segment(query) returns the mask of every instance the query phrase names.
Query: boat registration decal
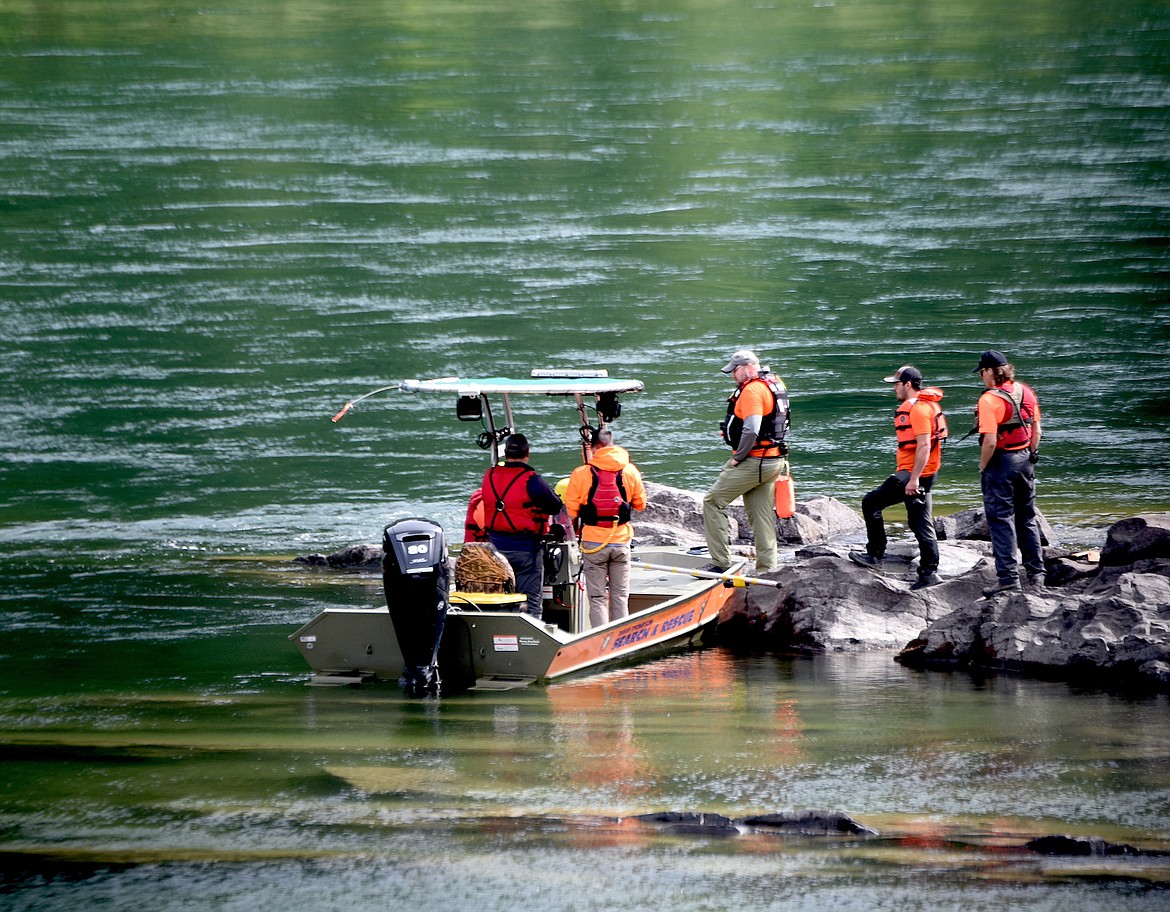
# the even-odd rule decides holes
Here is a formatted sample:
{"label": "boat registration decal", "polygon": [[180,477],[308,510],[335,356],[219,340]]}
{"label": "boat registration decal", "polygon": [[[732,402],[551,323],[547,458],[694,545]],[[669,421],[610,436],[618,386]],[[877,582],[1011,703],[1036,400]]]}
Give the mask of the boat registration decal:
{"label": "boat registration decal", "polygon": [[493,647],[495,652],[519,652],[519,638],[515,635],[493,635]]}

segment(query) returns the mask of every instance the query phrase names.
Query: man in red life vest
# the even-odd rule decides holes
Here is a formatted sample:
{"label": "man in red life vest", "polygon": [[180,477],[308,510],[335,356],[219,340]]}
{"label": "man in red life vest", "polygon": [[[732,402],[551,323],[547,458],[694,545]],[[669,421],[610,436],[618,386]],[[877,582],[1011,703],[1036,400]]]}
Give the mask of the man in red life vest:
{"label": "man in red life vest", "polygon": [[920,555],[917,579],[910,587],[915,590],[938,584],[939,549],[931,508],[930,492],[941,463],[942,439],[941,408],[934,396],[941,398],[941,390],[928,398],[922,394],[923,375],[916,367],[907,364],[883,381],[892,384],[899,404],[894,413],[894,426],[897,443],[895,472],[882,484],[862,497],[862,511],[867,531],[866,552],[851,552],[849,556],[854,562],[870,568],[879,567],[885,555],[888,540],[882,511],[898,503],[905,504],[908,525],[918,542]]}
{"label": "man in red life vest", "polygon": [[1040,530],[1036,512],[1034,464],[1037,460],[1041,434],[1040,408],[1034,390],[1014,380],[1014,368],[1003,354],[994,350],[983,351],[974,373],[979,373],[986,387],[976,405],[976,429],[980,436],[980,469],[984,508],[993,547],[997,578],[996,585],[984,590],[985,597],[1019,589],[1021,585],[1016,555],[1017,545],[1031,586],[1042,589],[1046,581]]}
{"label": "man in red life vest", "polygon": [[504,464],[493,466],[485,473],[481,487],[484,504],[484,523],[489,541],[509,562],[515,575],[517,590],[527,596],[525,611],[539,619],[543,612],[543,565],[542,542],[549,516],[558,514],[563,507],[562,501],[547,483],[528,463],[530,453],[528,441],[523,434],[512,434],[505,441]]}
{"label": "man in red life vest", "polygon": [[784,439],[789,423],[789,405],[786,388],[777,376],[761,371],[759,358],[751,350],[741,350],[734,353],[722,372],[731,376],[738,386],[728,399],[728,410],[722,427],[724,440],[734,451],[703,501],[704,530],[712,569],[721,573],[730,566],[728,506],[741,495],[755,538],[757,573],[775,569],[777,558],[775,515],[775,481],[788,471]]}
{"label": "man in red life vest", "polygon": [[647,501],[642,477],[626,450],[613,444],[613,433],[607,429],[597,430],[595,448],[588,464],[578,466],[571,474],[565,494],[565,504],[570,517],[582,520],[580,535],[586,585],[590,606],[590,627],[594,628],[628,615],[630,545],[634,531],[629,522],[630,510],[644,510]]}

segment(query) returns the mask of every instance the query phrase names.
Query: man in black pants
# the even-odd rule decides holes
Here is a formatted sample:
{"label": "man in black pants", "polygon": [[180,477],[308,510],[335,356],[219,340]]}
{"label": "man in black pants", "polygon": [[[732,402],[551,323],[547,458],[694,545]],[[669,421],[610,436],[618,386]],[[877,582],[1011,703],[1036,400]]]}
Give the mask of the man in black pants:
{"label": "man in black pants", "polygon": [[922,388],[922,373],[908,364],[883,380],[893,384],[899,404],[894,413],[894,428],[897,441],[896,471],[882,485],[866,494],[862,501],[862,509],[867,531],[867,552],[851,552],[849,557],[860,565],[876,569],[884,557],[888,542],[882,510],[902,502],[906,506],[908,526],[918,541],[920,552],[918,576],[910,589],[917,590],[942,582],[937,573],[939,553],[929,494],[941,462],[941,444],[943,436],[942,410],[938,403],[942,391],[932,390],[927,394]]}

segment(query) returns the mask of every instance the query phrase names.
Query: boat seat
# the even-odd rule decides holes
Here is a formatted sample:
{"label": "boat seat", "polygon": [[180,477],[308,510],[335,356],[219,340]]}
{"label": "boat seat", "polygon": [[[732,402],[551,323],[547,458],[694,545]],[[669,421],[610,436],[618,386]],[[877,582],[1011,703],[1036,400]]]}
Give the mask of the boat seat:
{"label": "boat seat", "polygon": [[482,610],[508,611],[512,610],[519,611],[528,599],[524,593],[501,593],[469,592],[457,590],[452,590],[449,596],[452,607],[459,608],[473,607]]}

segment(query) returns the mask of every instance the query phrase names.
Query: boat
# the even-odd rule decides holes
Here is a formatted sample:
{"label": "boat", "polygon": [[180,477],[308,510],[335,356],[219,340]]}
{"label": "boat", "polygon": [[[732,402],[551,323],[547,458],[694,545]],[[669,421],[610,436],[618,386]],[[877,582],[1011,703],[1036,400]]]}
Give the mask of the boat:
{"label": "boat", "polygon": [[[353,685],[376,681],[398,681],[412,695],[500,690],[541,685],[647,659],[669,651],[703,645],[734,588],[751,582],[741,575],[747,559],[741,557],[724,573],[709,572],[706,550],[660,547],[634,550],[631,563],[628,617],[589,628],[580,549],[566,513],[553,518],[544,546],[545,568],[544,614],[540,620],[522,611],[524,595],[506,591],[463,591],[449,561],[467,548],[449,547],[443,527],[425,518],[403,519],[386,527],[383,536],[383,577],[386,606],[374,608],[326,608],[290,636],[312,671],[313,685]],[[530,378],[404,380],[366,395],[393,389],[404,392],[456,395],[456,417],[485,425],[477,442],[498,462],[500,443],[515,430],[511,397],[522,395],[571,398],[580,420],[582,462],[589,461],[592,434],[621,415],[619,396],[643,390],[641,381],[610,378],[601,371],[533,371]],[[362,397],[358,397],[333,418],[339,421]],[[590,424],[590,409],[597,415],[597,428]]]}

